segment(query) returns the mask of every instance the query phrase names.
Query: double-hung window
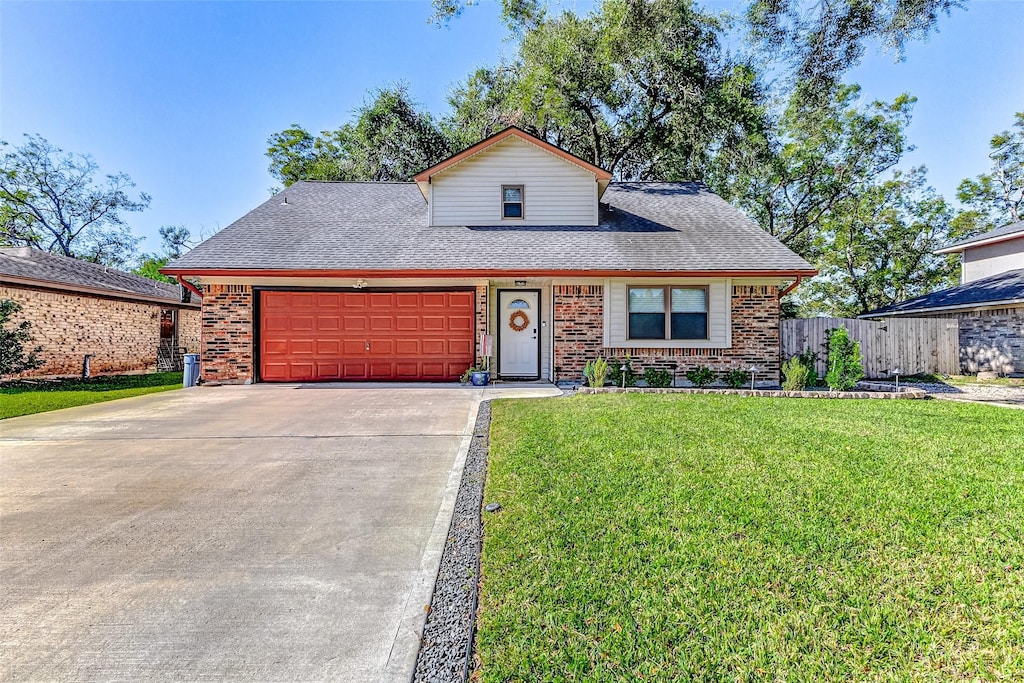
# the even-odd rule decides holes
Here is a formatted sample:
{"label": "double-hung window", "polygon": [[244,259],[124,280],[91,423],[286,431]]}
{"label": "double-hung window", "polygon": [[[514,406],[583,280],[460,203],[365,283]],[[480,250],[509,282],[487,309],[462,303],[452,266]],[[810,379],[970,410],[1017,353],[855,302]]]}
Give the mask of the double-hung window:
{"label": "double-hung window", "polygon": [[628,340],[708,340],[708,287],[685,287],[663,286],[659,287],[628,287]]}
{"label": "double-hung window", "polygon": [[502,219],[520,219],[524,218],[524,189],[522,185],[502,185]]}

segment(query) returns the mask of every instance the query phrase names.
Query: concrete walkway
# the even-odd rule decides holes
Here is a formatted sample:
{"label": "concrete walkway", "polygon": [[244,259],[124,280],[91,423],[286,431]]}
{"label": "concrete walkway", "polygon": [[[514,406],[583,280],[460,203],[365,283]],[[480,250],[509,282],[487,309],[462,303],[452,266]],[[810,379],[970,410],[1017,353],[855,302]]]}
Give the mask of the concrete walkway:
{"label": "concrete walkway", "polygon": [[416,387],[258,386],[189,389],[1,421],[0,435],[0,680],[90,680],[409,681],[479,401],[484,397],[557,395],[553,386],[474,389],[469,387]]}

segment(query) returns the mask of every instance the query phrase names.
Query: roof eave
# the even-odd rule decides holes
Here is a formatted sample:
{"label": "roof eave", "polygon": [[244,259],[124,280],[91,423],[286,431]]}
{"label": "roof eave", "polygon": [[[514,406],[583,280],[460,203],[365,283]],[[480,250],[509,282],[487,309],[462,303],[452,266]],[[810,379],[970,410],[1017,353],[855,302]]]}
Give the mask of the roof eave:
{"label": "roof eave", "polygon": [[812,269],[740,269],[718,270],[631,270],[587,269],[523,269],[501,268],[459,269],[296,269],[210,268],[186,268],[162,268],[161,273],[178,276],[213,277],[276,277],[381,278],[396,279],[502,277],[517,276],[521,278],[534,277],[776,277],[783,279],[815,276],[819,271]]}
{"label": "roof eave", "polygon": [[1024,238],[1024,230],[987,239],[981,239],[965,243],[956,244],[936,251],[935,254],[940,254],[961,253],[966,250],[972,248],[990,245],[1007,241]]}
{"label": "roof eave", "polygon": [[1024,298],[1009,299],[977,302],[966,304],[960,304],[945,306],[936,306],[894,311],[879,311],[862,314],[857,318],[869,318],[886,317],[948,311],[969,310],[980,308],[995,308],[1024,305]]}

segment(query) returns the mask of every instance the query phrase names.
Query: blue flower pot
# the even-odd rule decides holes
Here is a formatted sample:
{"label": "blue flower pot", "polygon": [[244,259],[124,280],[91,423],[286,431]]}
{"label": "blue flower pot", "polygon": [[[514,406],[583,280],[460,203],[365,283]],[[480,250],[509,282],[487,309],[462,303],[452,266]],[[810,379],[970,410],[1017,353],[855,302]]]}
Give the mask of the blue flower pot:
{"label": "blue flower pot", "polygon": [[471,384],[474,386],[484,386],[488,384],[490,380],[490,375],[489,371],[476,371],[471,374]]}

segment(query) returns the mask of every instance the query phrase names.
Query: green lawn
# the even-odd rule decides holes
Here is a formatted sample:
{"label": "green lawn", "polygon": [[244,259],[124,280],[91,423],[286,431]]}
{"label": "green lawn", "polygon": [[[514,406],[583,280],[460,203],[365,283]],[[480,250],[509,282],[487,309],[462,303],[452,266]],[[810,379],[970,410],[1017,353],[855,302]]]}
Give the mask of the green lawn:
{"label": "green lawn", "polygon": [[182,387],[182,372],[166,372],[141,375],[107,376],[82,379],[44,381],[17,381],[0,384],[0,419],[54,410],[175,389]]}
{"label": "green lawn", "polygon": [[729,396],[675,396],[634,394],[494,402],[486,502],[500,501],[503,511],[486,515],[478,637],[481,681],[781,680],[1024,680],[1024,411],[937,401],[859,401],[761,399]]}

